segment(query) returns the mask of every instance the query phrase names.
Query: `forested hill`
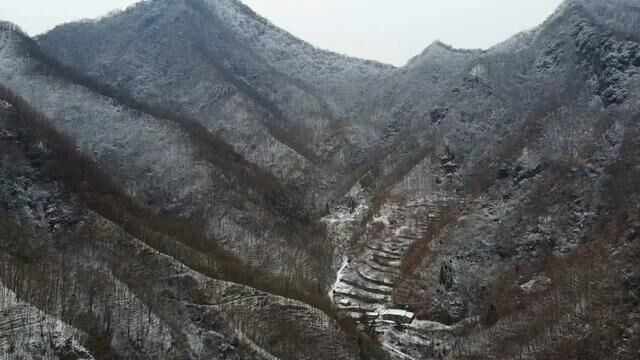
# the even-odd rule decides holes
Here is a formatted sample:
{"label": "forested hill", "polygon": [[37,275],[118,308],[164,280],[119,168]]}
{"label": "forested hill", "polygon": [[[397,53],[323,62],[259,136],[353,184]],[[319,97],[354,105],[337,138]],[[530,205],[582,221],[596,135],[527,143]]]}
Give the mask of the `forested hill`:
{"label": "forested hill", "polygon": [[149,0],[103,18],[62,25],[32,40],[11,23],[0,24],[0,356],[10,359],[387,359],[636,359],[640,346],[640,234],[640,167],[640,8],[635,0],[567,0],[543,24],[485,50],[463,50],[437,41],[400,68],[323,51],[285,32],[236,0]]}

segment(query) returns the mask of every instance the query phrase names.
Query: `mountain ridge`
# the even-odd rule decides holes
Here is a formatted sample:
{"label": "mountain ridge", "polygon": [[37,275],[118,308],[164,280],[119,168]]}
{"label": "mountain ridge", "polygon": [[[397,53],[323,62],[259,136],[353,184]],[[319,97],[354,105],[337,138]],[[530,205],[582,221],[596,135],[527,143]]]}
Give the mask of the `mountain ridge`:
{"label": "mountain ridge", "polygon": [[[640,91],[640,42],[636,34],[640,16],[633,1],[568,0],[540,26],[485,50],[459,50],[437,41],[403,67],[395,68],[318,50],[278,28],[236,0],[153,0],[98,21],[63,25],[33,41],[9,23],[0,34],[0,85],[8,105],[0,102],[0,200],[0,245],[12,251],[1,259],[0,287],[28,302],[28,315],[41,310],[66,325],[61,341],[39,345],[46,353],[69,351],[105,358],[157,358],[157,351],[170,351],[173,358],[275,358],[291,359],[572,358],[633,359],[640,346],[638,295],[640,271],[633,257],[640,251],[637,174]],[[133,336],[117,313],[130,309],[118,302],[101,305],[106,315],[89,311],[78,320],[47,306],[38,294],[57,293],[61,288],[47,285],[42,270],[28,264],[66,254],[54,245],[74,246],[70,239],[79,239],[69,265],[79,273],[89,264],[96,277],[133,296],[131,302],[153,314],[138,329],[154,327],[169,349]],[[104,209],[62,199],[55,190],[63,185],[56,172],[86,181],[68,193],[79,200],[97,177],[86,171],[76,175],[50,159],[56,147],[33,136],[20,136],[20,119],[32,113],[10,110],[21,104],[34,109],[43,123],[69,140],[73,148],[123,191],[106,199],[125,198],[148,209],[148,217],[126,207],[123,218],[108,216]],[[93,304],[92,283],[74,277],[81,304]],[[24,315],[13,305],[3,310],[13,318]],[[130,277],[118,268],[122,264],[141,273]],[[12,339],[29,330],[11,327]],[[90,240],[94,237],[107,244],[104,250]],[[24,283],[6,274],[24,273]],[[208,252],[219,245],[221,257]],[[10,348],[0,341],[0,354]],[[117,296],[100,287],[103,296]]]}

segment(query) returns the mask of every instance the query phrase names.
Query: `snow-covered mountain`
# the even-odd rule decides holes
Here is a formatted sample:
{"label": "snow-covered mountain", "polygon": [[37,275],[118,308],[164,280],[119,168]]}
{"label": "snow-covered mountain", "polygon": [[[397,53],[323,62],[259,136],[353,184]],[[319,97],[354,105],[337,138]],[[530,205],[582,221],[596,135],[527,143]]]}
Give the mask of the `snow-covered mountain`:
{"label": "snow-covered mountain", "polygon": [[[352,161],[351,153],[358,153],[364,145],[349,135],[353,131],[366,132],[350,122],[352,105],[381,79],[394,71],[392,67],[319,50],[277,28],[237,1],[180,0],[145,2],[118,15],[95,22],[79,23],[59,27],[38,39],[44,49],[63,61],[150,104],[189,114],[209,129],[220,134],[248,159],[296,185],[303,186],[312,178],[321,186],[327,187],[336,180],[335,172],[344,173]],[[353,130],[340,132],[340,128]],[[76,51],[80,45],[84,51]]]}
{"label": "snow-covered mountain", "polygon": [[640,189],[638,185],[640,150],[640,8],[634,0],[568,0],[541,25],[486,50],[461,50],[436,41],[401,68],[323,51],[281,30],[236,0],[150,0],[98,20],[62,25],[33,40],[9,23],[0,24],[0,332],[0,358],[217,359],[435,359],[636,359],[640,348],[640,263]]}

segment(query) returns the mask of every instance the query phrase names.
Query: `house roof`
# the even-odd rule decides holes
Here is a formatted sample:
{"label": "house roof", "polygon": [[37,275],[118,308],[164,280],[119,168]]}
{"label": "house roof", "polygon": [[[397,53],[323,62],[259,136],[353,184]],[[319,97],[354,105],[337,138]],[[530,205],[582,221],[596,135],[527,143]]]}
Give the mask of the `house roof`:
{"label": "house roof", "polygon": [[392,316],[403,317],[411,319],[416,315],[412,312],[406,311],[407,310],[395,309],[387,309],[389,310],[385,310],[382,312],[382,316]]}

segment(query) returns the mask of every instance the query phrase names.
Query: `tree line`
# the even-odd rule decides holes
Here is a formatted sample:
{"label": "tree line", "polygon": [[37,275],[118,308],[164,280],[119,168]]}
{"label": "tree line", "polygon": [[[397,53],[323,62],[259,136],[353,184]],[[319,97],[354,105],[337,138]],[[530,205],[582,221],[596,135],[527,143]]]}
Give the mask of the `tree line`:
{"label": "tree line", "polygon": [[198,121],[187,116],[178,111],[147,104],[136,99],[126,91],[101,82],[58,60],[44,51],[37,42],[25,34],[16,26],[10,23],[4,23],[4,28],[15,31],[19,35],[25,51],[28,58],[34,59],[45,65],[40,71],[61,76],[68,81],[78,84],[110,99],[115,103],[122,105],[133,111],[177,124],[186,133],[196,146],[202,158],[226,173],[234,180],[234,184],[254,190],[245,192],[259,194],[263,197],[253,199],[278,215],[287,226],[303,228],[310,224],[312,216],[310,212],[300,200],[303,196],[296,196],[294,189],[284,185],[272,174],[247,160],[220,136],[210,131]]}
{"label": "tree line", "polygon": [[87,156],[79,152],[72,140],[52,127],[46,117],[33,108],[30,104],[5,86],[0,85],[0,99],[13,105],[16,113],[15,125],[21,142],[30,152],[37,151],[36,144],[42,144],[38,148],[46,148],[46,153],[41,154],[42,168],[52,179],[61,183],[67,193],[77,195],[87,207],[116,224],[134,237],[146,243],[153,248],[176,259],[193,269],[211,277],[249,286],[265,292],[300,301],[318,309],[337,321],[343,331],[365,348],[367,353],[382,353],[375,341],[360,332],[355,323],[335,309],[332,303],[320,285],[293,273],[288,275],[275,275],[248,265],[210,239],[196,226],[186,219],[165,216],[154,211],[128,195],[116,184]]}

